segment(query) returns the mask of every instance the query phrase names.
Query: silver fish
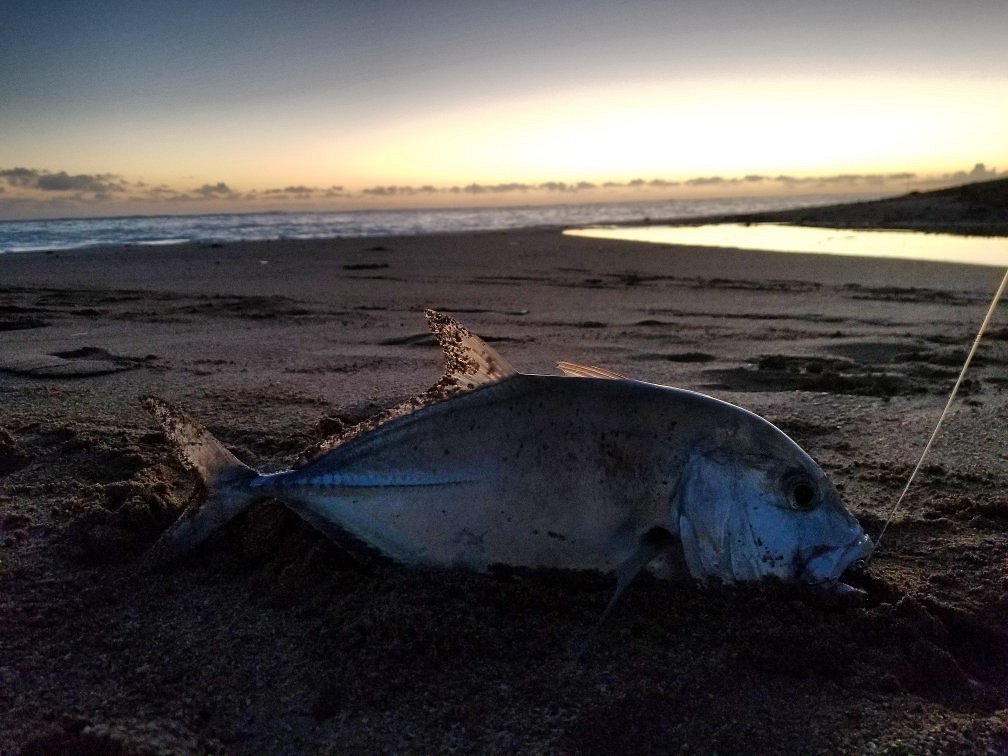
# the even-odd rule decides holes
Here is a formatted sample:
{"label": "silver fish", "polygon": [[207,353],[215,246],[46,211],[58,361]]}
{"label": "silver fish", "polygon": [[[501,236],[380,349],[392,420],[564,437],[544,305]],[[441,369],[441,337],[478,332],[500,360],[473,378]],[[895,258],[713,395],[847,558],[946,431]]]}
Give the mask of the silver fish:
{"label": "silver fish", "polygon": [[844,592],[841,573],[870,553],[871,542],[818,465],[791,439],[768,421],[740,407],[694,392],[632,380],[603,369],[561,362],[564,377],[516,373],[494,350],[450,318],[428,310],[428,321],[446,353],[445,378],[429,392],[311,450],[293,470],[262,475],[240,462],[206,430],[159,399],[144,399],[187,465],[201,476],[206,489],[205,504],[192,506],[154,545],[150,559],[160,561],[188,550],[257,499],[276,498],[333,539],[351,537],[401,564],[489,572],[496,566],[593,570],[617,574],[617,596],[645,566],[666,576],[732,583],[774,577],[784,581],[819,584]]}

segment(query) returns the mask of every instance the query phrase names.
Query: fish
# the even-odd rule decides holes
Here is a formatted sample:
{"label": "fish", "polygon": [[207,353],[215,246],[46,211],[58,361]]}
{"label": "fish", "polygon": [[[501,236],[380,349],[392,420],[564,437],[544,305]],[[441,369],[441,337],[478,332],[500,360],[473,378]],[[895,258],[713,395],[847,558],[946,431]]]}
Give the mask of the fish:
{"label": "fish", "polygon": [[821,468],[784,432],[754,412],[697,392],[634,380],[604,368],[560,362],[561,376],[518,373],[493,348],[449,316],[428,309],[427,320],[445,355],[444,376],[432,389],[307,450],[290,470],[262,474],[241,462],[205,428],[165,401],[150,395],[143,400],[186,466],[199,475],[204,491],[148,551],[149,562],[161,564],[183,555],[257,500],[277,499],[338,544],[353,543],[409,568],[448,568],[489,574],[500,568],[587,570],[616,575],[616,598],[644,568],[660,577],[705,585],[768,580],[816,585],[838,594],[856,590],[841,580],[847,570],[871,555],[872,543]]}

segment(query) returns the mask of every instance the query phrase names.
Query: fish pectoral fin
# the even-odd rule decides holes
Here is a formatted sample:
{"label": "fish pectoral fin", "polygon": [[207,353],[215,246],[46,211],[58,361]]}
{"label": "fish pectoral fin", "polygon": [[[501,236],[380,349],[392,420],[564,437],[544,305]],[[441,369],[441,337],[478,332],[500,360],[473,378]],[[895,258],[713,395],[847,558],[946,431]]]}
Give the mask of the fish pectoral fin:
{"label": "fish pectoral fin", "polygon": [[429,327],[441,345],[445,360],[444,373],[444,380],[467,390],[498,382],[518,374],[494,349],[455,320],[438,311],[427,309],[425,313]]}
{"label": "fish pectoral fin", "polygon": [[676,537],[665,528],[658,526],[652,528],[640,537],[638,546],[632,554],[616,568],[617,585],[614,593],[601,618],[600,623],[609,615],[622,594],[644,568],[652,561],[677,543]]}
{"label": "fish pectoral fin", "polygon": [[567,361],[559,361],[555,364],[564,374],[570,377],[575,377],[596,378],[618,380],[627,380],[626,376],[618,372],[596,366],[579,364]]}
{"label": "fish pectoral fin", "polygon": [[677,544],[677,538],[665,528],[656,525],[641,536],[635,551],[616,568],[617,585],[611,598],[598,621],[585,638],[575,656],[575,660],[580,659],[590,643],[611,613],[623,593],[642,570],[656,558]]}

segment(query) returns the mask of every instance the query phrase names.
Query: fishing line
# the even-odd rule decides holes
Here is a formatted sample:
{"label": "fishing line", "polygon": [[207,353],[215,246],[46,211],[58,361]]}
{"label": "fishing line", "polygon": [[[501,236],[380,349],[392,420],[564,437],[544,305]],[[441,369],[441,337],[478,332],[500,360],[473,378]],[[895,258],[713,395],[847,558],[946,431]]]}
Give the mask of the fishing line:
{"label": "fishing line", "polygon": [[884,524],[866,561],[870,559],[878,549],[884,535],[905,497],[914,479],[921,467],[934,442],[956,396],[965,375],[985,331],[1008,284],[1008,269],[991,302],[990,306],[968,353],[965,361],[944,408],[931,435],[924,448],[903,490]]}

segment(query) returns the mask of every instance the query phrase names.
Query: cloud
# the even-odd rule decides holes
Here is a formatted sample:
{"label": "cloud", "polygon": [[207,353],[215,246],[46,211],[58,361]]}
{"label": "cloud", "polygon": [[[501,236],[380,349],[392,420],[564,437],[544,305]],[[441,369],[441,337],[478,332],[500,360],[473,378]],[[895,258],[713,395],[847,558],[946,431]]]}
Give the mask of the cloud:
{"label": "cloud", "polygon": [[205,184],[191,192],[196,196],[205,199],[222,199],[220,198],[233,199],[240,198],[241,195],[233,190],[225,182],[219,182],[215,184]]}
{"label": "cloud", "polygon": [[731,182],[732,181],[720,176],[712,176],[708,177],[698,177],[689,179],[685,182],[687,186],[700,186],[704,187],[711,186],[716,186]]}
{"label": "cloud", "polygon": [[142,192],[139,198],[145,199],[164,200],[168,200],[173,199],[179,195],[179,191],[164,184],[160,184],[152,187],[141,185]]}
{"label": "cloud", "polygon": [[283,188],[274,188],[266,189],[261,193],[265,196],[269,196],[282,199],[292,198],[299,199],[308,199],[320,191],[318,188],[304,185],[291,185]]}
{"label": "cloud", "polygon": [[[523,183],[505,183],[486,185],[472,183],[464,187],[459,190],[471,194],[505,193],[520,192],[528,191],[534,187]],[[453,187],[451,191],[458,190],[458,187]],[[432,186],[428,188],[434,189]]]}
{"label": "cloud", "polygon": [[398,187],[393,185],[388,186],[377,186],[364,189],[363,192],[366,195],[385,197],[394,196],[400,193]]}
{"label": "cloud", "polygon": [[117,176],[110,174],[99,174],[95,175],[83,174],[70,175],[64,171],[56,173],[48,173],[39,176],[35,186],[44,191],[65,191],[88,192],[103,194],[113,193],[125,191],[126,187]]}
{"label": "cloud", "polygon": [[945,181],[966,181],[973,182],[991,180],[999,177],[1004,177],[1008,171],[1003,171],[999,173],[995,168],[988,169],[984,163],[976,163],[972,169],[968,172],[962,171],[946,174],[941,178]]}
{"label": "cloud", "polygon": [[[406,185],[387,185],[367,188],[361,191],[365,195],[382,197],[403,196],[411,196],[419,194],[452,193],[457,193],[461,191],[469,191],[479,194],[481,190],[473,190],[468,187],[461,189],[457,187],[444,188],[440,189],[431,185],[425,185],[417,187]],[[332,187],[338,194],[342,195],[342,187]],[[477,185],[470,185],[476,188]]]}
{"label": "cloud", "polygon": [[999,175],[997,170],[993,168],[989,170],[986,167],[984,163],[977,163],[969,173],[968,177],[975,180],[983,180],[994,179]]}
{"label": "cloud", "polygon": [[0,170],[0,178],[3,178],[9,185],[22,187],[33,186],[37,181],[39,175],[39,171],[20,167],[16,167],[11,169]]}
{"label": "cloud", "polygon": [[[546,201],[586,201],[603,196],[614,201],[652,198],[679,186],[678,196],[701,196],[705,193],[812,192],[824,193],[906,191],[982,181],[1008,176],[1008,171],[999,171],[977,162],[968,170],[922,176],[912,172],[868,173],[843,173],[815,176],[752,174],[736,176],[704,175],[674,180],[656,177],[598,183],[585,180],[572,181],[556,180],[538,182],[474,183],[454,185],[378,185],[362,189],[339,185],[317,186],[294,184],[238,191],[224,181],[204,183],[196,188],[180,188],[165,184],[155,184],[110,173],[87,174],[22,167],[0,168],[0,216],[9,217],[62,214],[92,214],[141,207],[143,212],[204,212],[209,203],[222,203],[251,212],[276,208],[279,203],[293,203],[314,209],[336,209],[348,202],[372,199],[389,205],[410,198],[442,198],[442,204],[449,204],[452,198],[479,197],[486,202],[525,201],[524,194]],[[190,176],[183,180],[191,187],[204,179]]]}
{"label": "cloud", "polygon": [[34,189],[46,192],[63,192],[92,193],[102,198],[112,194],[126,191],[129,186],[116,174],[69,174],[65,171],[54,172],[20,167],[0,170],[0,178],[4,179],[8,185],[19,188]]}

